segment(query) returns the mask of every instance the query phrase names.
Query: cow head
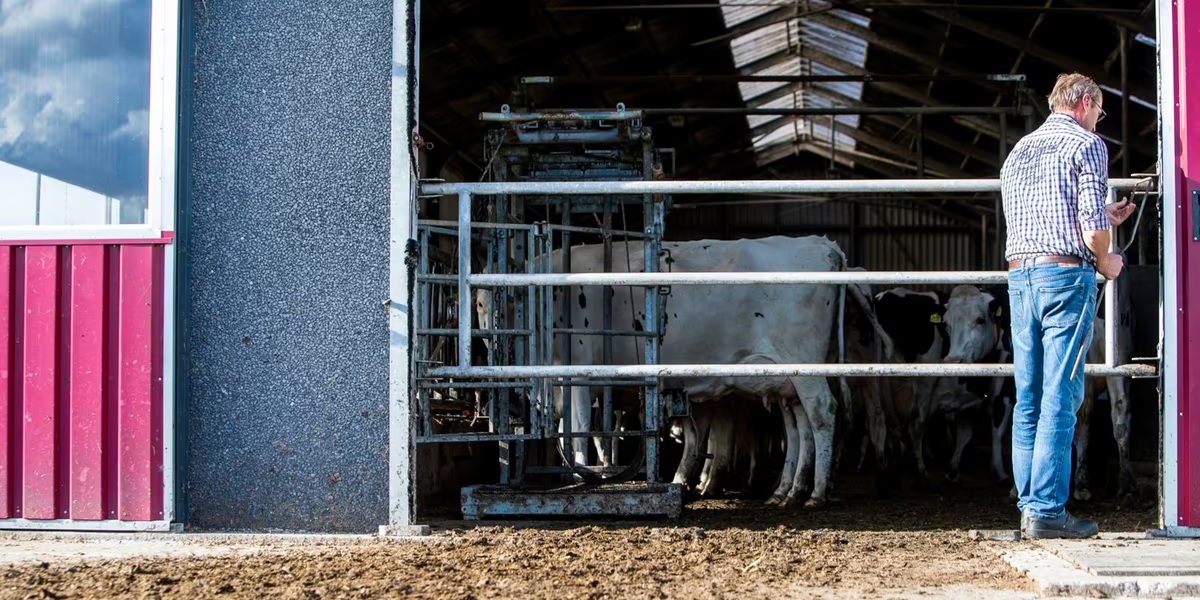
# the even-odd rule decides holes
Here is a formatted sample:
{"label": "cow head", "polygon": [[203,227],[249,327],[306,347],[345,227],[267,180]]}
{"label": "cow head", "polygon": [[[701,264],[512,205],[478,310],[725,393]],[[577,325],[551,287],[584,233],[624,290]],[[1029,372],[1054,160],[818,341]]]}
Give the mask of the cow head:
{"label": "cow head", "polygon": [[908,363],[942,359],[946,354],[944,319],[946,298],[943,293],[913,291],[903,288],[892,288],[875,295],[875,313],[883,330],[895,345],[895,351]]}
{"label": "cow head", "polygon": [[943,361],[949,363],[972,363],[985,362],[986,357],[1001,348],[1001,342],[1005,333],[1007,318],[1006,292],[984,291],[977,287],[968,285],[961,285],[954,288],[946,305],[944,320],[949,339],[949,353]]}

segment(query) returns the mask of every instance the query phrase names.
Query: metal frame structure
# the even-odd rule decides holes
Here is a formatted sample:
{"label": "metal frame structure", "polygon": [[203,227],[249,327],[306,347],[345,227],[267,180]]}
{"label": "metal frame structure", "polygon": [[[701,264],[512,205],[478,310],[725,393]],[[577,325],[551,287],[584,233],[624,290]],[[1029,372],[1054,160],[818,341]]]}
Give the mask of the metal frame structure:
{"label": "metal frame structure", "polygon": [[[504,381],[480,381],[469,376],[448,378],[428,375],[432,369],[448,364],[466,367],[485,358],[471,351],[472,344],[486,339],[486,366],[544,366],[557,361],[572,363],[572,336],[603,336],[598,360],[610,364],[615,337],[633,337],[646,364],[658,363],[661,295],[646,294],[642,330],[614,329],[611,286],[600,295],[601,314],[590,327],[573,326],[573,298],[561,297],[561,312],[553,295],[541,286],[490,285],[484,300],[456,285],[474,266],[495,274],[549,274],[556,268],[570,269],[573,235],[598,236],[604,249],[604,271],[612,271],[614,245],[635,240],[645,257],[636,268],[656,272],[668,198],[654,194],[500,194],[489,196],[486,206],[472,205],[470,195],[459,195],[459,220],[418,220],[414,351],[416,355],[417,443],[498,442],[500,486],[463,489],[463,516],[540,513],[561,491],[530,493],[546,474],[574,475],[585,482],[611,484],[645,473],[650,482],[657,480],[660,394],[655,378],[638,381],[597,381],[593,378],[554,380],[538,377]],[[499,113],[481,113],[480,120],[502,125],[487,132],[486,176],[495,184],[516,181],[559,182],[583,179],[593,182],[649,181],[672,174],[673,149],[654,147],[652,130],[642,124],[641,113],[618,104],[615,111],[565,110],[514,112],[505,104]],[[625,494],[609,485],[597,496],[594,489],[558,505],[578,514],[602,514],[619,506],[618,514],[679,514],[681,494],[664,486],[624,485]],[[613,387],[635,387],[648,416],[638,428],[619,428]],[[564,466],[528,465],[526,442],[548,441],[575,449],[560,448]],[[602,388],[599,423],[586,427],[572,421],[573,403],[588,402],[593,388]],[[603,441],[612,460],[611,467],[588,467],[578,454],[583,436]],[[435,421],[469,419],[472,426],[482,422],[488,431],[436,431]],[[617,438],[637,438],[646,449],[621,458]],[[641,223],[630,223],[625,213],[628,205],[640,205]],[[434,245],[445,240],[458,249],[454,259]],[[544,207],[544,220],[529,224],[531,208]],[[477,302],[485,302],[478,330],[472,327]],[[597,226],[579,226],[578,216],[596,215]],[[613,224],[616,213],[621,217],[620,229]],[[512,492],[518,486],[527,492],[524,496]],[[457,292],[456,303],[446,301]]]}
{"label": "metal frame structure", "polygon": [[[473,195],[504,194],[649,194],[748,193],[958,192],[999,192],[999,179],[941,180],[916,179],[910,180],[688,181],[600,182],[427,183],[420,186],[422,195],[459,195],[459,247],[469,247],[470,218]],[[600,377],[629,377],[814,375],[830,376],[843,375],[928,376],[951,374],[962,376],[1012,375],[1012,365],[787,364],[742,366],[732,365],[558,366],[534,367],[471,367],[470,321],[459,321],[459,366],[429,369],[428,376],[506,378],[593,376]],[[812,273],[645,273],[471,274],[469,262],[460,265],[458,284],[459,300],[470,297],[473,286],[630,285],[642,286],[736,284],[836,284],[1001,283],[1007,280],[1005,272],[872,272]],[[1106,328],[1106,365],[1084,364],[1088,375],[1154,376],[1156,369],[1142,365],[1111,365],[1116,353],[1112,327]],[[1110,179],[1110,189],[1132,189],[1146,183],[1146,179]],[[1105,314],[1117,314],[1115,291],[1105,294]]]}

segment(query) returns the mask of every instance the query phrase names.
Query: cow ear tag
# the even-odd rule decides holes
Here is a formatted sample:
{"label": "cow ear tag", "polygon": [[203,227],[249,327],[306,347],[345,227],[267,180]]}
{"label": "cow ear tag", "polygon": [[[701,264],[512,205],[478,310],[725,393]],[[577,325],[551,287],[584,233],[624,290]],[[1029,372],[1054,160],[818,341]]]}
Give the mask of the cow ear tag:
{"label": "cow ear tag", "polygon": [[996,318],[1001,316],[1003,311],[1002,307],[997,307],[995,314]]}
{"label": "cow ear tag", "polygon": [[941,323],[942,321],[942,317],[938,314],[935,313],[930,316],[930,322],[933,323]]}

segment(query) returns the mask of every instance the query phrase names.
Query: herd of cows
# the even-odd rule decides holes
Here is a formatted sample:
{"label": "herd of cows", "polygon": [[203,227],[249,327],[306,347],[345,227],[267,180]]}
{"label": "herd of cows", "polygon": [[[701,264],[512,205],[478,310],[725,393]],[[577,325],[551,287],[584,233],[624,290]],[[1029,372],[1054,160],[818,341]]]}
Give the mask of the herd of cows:
{"label": "herd of cows", "polygon": [[[991,477],[1006,482],[1005,449],[1015,397],[1012,377],[725,377],[664,378],[662,388],[686,391],[691,416],[670,421],[670,435],[684,445],[674,481],[702,495],[717,494],[731,480],[750,481],[773,458],[778,479],[768,503],[822,506],[829,502],[834,473],[849,443],[859,445],[859,463],[869,455],[879,471],[907,469],[927,479],[926,462],[934,453],[927,439],[951,439],[945,477],[957,480],[962,456],[975,430],[976,416],[987,415],[991,436]],[[949,294],[896,288],[873,290],[870,285],[807,285],[674,285],[664,297],[660,359],[661,364],[785,364],[835,362],[862,363],[1011,363],[1011,338],[1006,287],[958,285]],[[838,244],[822,236],[773,238],[663,242],[659,270],[678,272],[851,271]],[[1088,416],[1096,396],[1107,391],[1119,460],[1118,494],[1124,498],[1136,492],[1129,452],[1129,386],[1126,378],[1089,378],[1076,433],[1073,496],[1084,501],[1090,497],[1087,466]],[[572,302],[569,324],[559,310],[555,327],[596,328],[603,322],[602,286],[555,288],[558,299]],[[613,328],[644,329],[644,287],[611,287]],[[571,424],[574,431],[592,431],[593,408],[602,388],[570,387]],[[571,335],[570,364],[602,364],[602,335]],[[569,270],[578,273],[603,272],[603,245],[572,246]],[[592,459],[587,438],[572,439],[571,453],[577,464],[610,463],[610,445],[597,436]],[[614,337],[611,364],[643,363],[641,338]],[[644,265],[642,244],[613,244],[612,269]],[[1131,345],[1132,311],[1123,289],[1118,331],[1120,352],[1127,353]],[[783,421],[766,431],[751,431],[745,407],[764,409]],[[1098,315],[1087,362],[1103,362],[1104,315]],[[476,306],[482,327],[488,323],[486,291],[478,293]],[[555,364],[563,364],[564,344],[556,340]],[[551,259],[557,272],[562,270],[561,250]],[[935,420],[947,427],[930,429]]]}

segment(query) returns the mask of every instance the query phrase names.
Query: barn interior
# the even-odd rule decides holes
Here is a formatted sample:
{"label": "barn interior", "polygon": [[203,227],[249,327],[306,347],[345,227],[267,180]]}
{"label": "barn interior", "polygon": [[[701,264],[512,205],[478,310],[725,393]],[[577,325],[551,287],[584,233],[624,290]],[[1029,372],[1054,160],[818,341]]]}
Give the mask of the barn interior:
{"label": "barn interior", "polygon": [[[489,181],[497,123],[481,121],[481,113],[518,112],[645,110],[642,125],[652,130],[666,178],[678,180],[843,180],[996,178],[1008,150],[1050,114],[1045,98],[1059,73],[1078,71],[1093,77],[1103,90],[1105,116],[1096,131],[1108,143],[1111,178],[1157,173],[1158,99],[1154,2],[1098,0],[967,0],[930,2],[850,0],[629,0],[615,3],[579,0],[422,0],[419,11],[419,169],[425,181]],[[843,194],[698,194],[670,198],[663,240],[727,239],[821,235],[837,242],[850,265],[873,271],[1002,271],[1005,229],[998,194],[974,192],[908,194],[875,192]],[[1144,211],[1117,233],[1129,266],[1126,281],[1134,309],[1132,357],[1157,356],[1160,258],[1158,198],[1152,192],[1133,195]],[[495,443],[421,445],[418,509],[426,515],[454,514],[461,486],[496,481]],[[1140,482],[1139,507],[1156,506],[1160,403],[1154,379],[1132,381],[1132,456]],[[1106,396],[1100,396],[1090,416],[1093,503],[1115,497],[1116,450]],[[963,481],[987,483],[990,445],[986,415],[979,415],[977,433],[963,457]],[[876,494],[877,473],[856,469],[856,448],[838,471],[845,481],[868,480],[863,496]],[[454,197],[423,198],[421,219],[454,219]],[[913,498],[941,502],[948,487],[902,486]],[[560,219],[538,206],[521,217],[526,222]],[[613,217],[641,223],[640,203]],[[663,471],[669,481],[673,447],[663,442]],[[1006,488],[985,488],[998,505],[1007,502]],[[596,225],[595,215],[574,215],[575,225]],[[472,414],[459,420],[464,431],[480,427]],[[721,494],[754,496],[756,491],[729,489]],[[944,440],[932,443],[937,454],[946,452]],[[939,475],[944,466],[938,459],[930,464]],[[948,291],[950,286],[907,286]]]}

